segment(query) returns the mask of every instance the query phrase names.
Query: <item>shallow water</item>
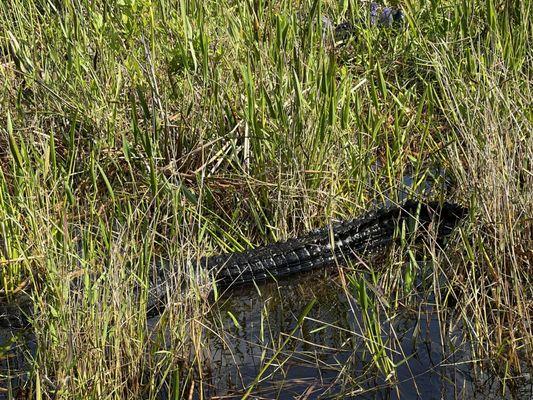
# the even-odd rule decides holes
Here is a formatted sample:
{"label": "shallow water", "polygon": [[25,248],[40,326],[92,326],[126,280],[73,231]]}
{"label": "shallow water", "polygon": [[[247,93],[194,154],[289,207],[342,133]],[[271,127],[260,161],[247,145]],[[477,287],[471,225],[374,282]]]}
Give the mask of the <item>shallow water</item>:
{"label": "shallow water", "polygon": [[[207,344],[202,355],[202,379],[195,379],[193,398],[213,398],[240,399],[262,370],[261,379],[252,386],[251,398],[308,399],[329,398],[386,399],[407,398],[440,399],[533,399],[533,382],[530,377],[521,379],[522,385],[505,385],[496,377],[485,374],[471,363],[470,346],[460,325],[450,326],[449,321],[441,323],[430,294],[426,296],[420,295],[420,304],[379,315],[381,339],[392,362],[397,365],[394,375],[388,377],[376,367],[364,337],[366,329],[362,312],[353,297],[352,289],[345,290],[334,268],[327,271],[315,271],[273,282],[238,289],[223,297],[215,304],[209,317],[213,334],[207,337]],[[16,388],[28,380],[28,366],[25,355],[36,354],[33,336],[20,330],[0,328],[0,399],[8,396],[10,387]],[[438,186],[440,191],[445,192],[449,184],[443,171],[437,170],[430,177],[416,184],[413,178],[406,176],[390,193],[395,193],[400,202],[415,195],[428,195]],[[301,325],[297,327],[299,316],[313,299],[317,299]],[[148,325],[154,327],[158,318],[152,318]],[[203,397],[197,391],[202,387]]]}
{"label": "shallow water", "polygon": [[443,335],[438,317],[432,304],[421,304],[418,310],[405,310],[390,320],[381,315],[381,335],[388,348],[388,353],[395,363],[407,360],[396,368],[396,375],[387,381],[382,373],[376,369],[362,336],[365,330],[361,311],[343,290],[338,277],[322,272],[260,286],[261,295],[252,287],[239,290],[226,299],[214,312],[214,318],[225,326],[223,337],[212,336],[204,355],[209,364],[202,383],[212,397],[239,399],[297,324],[299,315],[314,297],[318,299],[304,321],[266,370],[260,383],[255,386],[252,398],[308,399],[336,397],[340,398],[381,399],[409,398],[440,399],[532,398],[533,389],[531,381],[518,393],[503,392],[501,383],[496,379],[475,371],[470,361],[468,344],[463,338],[459,327],[445,329]]}
{"label": "shallow water", "polygon": [[[385,399],[408,398],[435,399],[533,399],[533,384],[530,378],[514,394],[496,378],[474,369],[470,361],[469,343],[463,338],[460,326],[442,328],[434,306],[423,302],[413,309],[400,309],[389,319],[384,315],[380,315],[381,336],[393,363],[402,363],[396,369],[396,374],[388,380],[374,365],[363,336],[365,331],[364,319],[358,305],[344,289],[338,274],[331,270],[313,272],[280,281],[235,290],[219,300],[208,318],[215,333],[207,337],[207,345],[204,349],[202,379],[196,380],[194,398],[201,398],[197,388],[202,388],[204,398],[240,399],[269,361],[270,365],[263,373],[262,378],[252,389],[250,399],[307,399],[330,398]],[[0,361],[0,384],[3,389],[0,398],[7,398],[11,385],[14,389],[12,394],[21,393],[15,388],[28,380],[27,365],[23,354],[36,354],[32,336],[18,330],[2,329],[0,333],[0,344],[5,351]],[[313,299],[317,299],[301,325],[297,327],[299,316]]]}

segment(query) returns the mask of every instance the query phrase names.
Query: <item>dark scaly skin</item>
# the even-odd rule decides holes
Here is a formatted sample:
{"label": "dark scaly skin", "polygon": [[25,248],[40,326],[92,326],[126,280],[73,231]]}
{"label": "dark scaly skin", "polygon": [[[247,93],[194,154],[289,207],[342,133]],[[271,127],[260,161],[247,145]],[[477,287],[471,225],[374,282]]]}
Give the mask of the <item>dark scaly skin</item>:
{"label": "dark scaly skin", "polygon": [[[369,212],[360,217],[350,221],[337,223],[312,231],[303,236],[238,253],[229,253],[216,256],[202,258],[199,265],[215,274],[218,289],[226,289],[282,277],[334,265],[366,253],[375,252],[391,244],[395,239],[395,231],[401,222],[418,221],[415,240],[427,235],[430,222],[437,223],[437,240],[449,235],[457,224],[466,214],[467,210],[458,205],[445,202],[442,206],[438,202],[423,203],[408,201],[401,206],[389,206]],[[167,284],[164,278],[159,278],[161,283],[153,285],[147,308],[149,317],[157,315],[166,306],[167,294]]]}
{"label": "dark scaly skin", "polygon": [[311,232],[301,237],[292,239],[239,253],[231,253],[202,259],[201,264],[216,273],[217,284],[222,287],[234,286],[272,278],[277,278],[333,264],[336,260],[340,261],[352,259],[358,255],[378,250],[392,243],[395,230],[399,221],[405,221],[418,215],[419,233],[427,232],[430,221],[440,219],[438,236],[442,237],[449,234],[458,221],[466,214],[462,207],[445,202],[442,207],[437,203],[421,204],[412,200],[399,207],[389,207],[370,212],[354,220],[334,224]]}

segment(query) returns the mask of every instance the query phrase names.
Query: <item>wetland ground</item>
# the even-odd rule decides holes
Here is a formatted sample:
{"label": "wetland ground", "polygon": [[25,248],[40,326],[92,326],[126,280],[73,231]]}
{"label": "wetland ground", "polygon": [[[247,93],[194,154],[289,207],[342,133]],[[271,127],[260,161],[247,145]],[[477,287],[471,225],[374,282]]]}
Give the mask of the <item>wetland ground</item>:
{"label": "wetland ground", "polygon": [[[13,0],[0,3],[0,306],[3,311],[24,298],[32,307],[28,326],[0,330],[0,397],[49,399],[188,398],[531,398],[533,348],[532,321],[533,199],[532,1],[485,0],[395,1],[379,4],[379,13],[388,5],[404,10],[402,24],[370,24],[370,2],[349,0],[247,1],[140,0]],[[402,243],[377,256],[304,276],[243,289],[231,294],[214,293],[210,272],[192,268],[201,256],[243,249],[295,236],[336,219],[354,218],[370,208],[407,198],[446,200],[468,207],[469,215],[443,246],[431,239],[421,244]],[[169,286],[169,306],[160,318],[146,320],[146,301],[150,276],[162,260],[173,267],[181,293]],[[333,25],[348,21],[353,31],[336,38]]]}

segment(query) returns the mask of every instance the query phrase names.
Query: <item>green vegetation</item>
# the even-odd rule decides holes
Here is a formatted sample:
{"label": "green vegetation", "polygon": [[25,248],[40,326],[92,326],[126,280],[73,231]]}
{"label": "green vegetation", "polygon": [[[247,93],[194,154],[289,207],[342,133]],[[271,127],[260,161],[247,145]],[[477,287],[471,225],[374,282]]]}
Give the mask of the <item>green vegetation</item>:
{"label": "green vegetation", "polygon": [[[432,197],[456,201],[470,208],[470,217],[452,239],[446,253],[427,248],[426,255],[433,269],[433,290],[443,319],[458,319],[472,343],[472,358],[482,367],[505,379],[530,369],[533,358],[532,303],[533,129],[531,45],[533,21],[531,1],[465,0],[397,2],[407,14],[403,29],[366,27],[367,5],[359,1],[212,1],[123,0],[115,1],[9,0],[0,4],[0,257],[2,302],[29,295],[34,311],[31,326],[38,350],[27,357],[26,393],[32,398],[151,398],[171,389],[176,399],[201,390],[202,352],[206,335],[221,329],[209,316],[212,300],[206,297],[212,278],[204,271],[190,271],[188,262],[204,255],[235,250],[293,236],[337,218],[354,216],[388,196],[395,201],[403,176],[413,176],[412,196],[433,176],[437,189],[444,177],[453,182]],[[379,313],[395,314],[401,306],[417,304],[413,281],[422,268],[412,255],[407,268],[401,268],[406,252],[399,249],[377,268],[371,264],[372,282],[365,283],[355,264],[342,285],[366,314],[361,332],[380,372],[393,382],[395,365],[381,336]],[[145,303],[132,297],[132,288],[141,285],[146,296],[151,268],[163,258],[175,267],[177,280],[189,285],[155,327],[147,328]],[[332,44],[332,34],[322,29],[324,15],[335,21],[356,21],[356,35],[341,46]],[[1,389],[14,396],[15,390],[6,382]],[[70,290],[74,282],[83,290]],[[305,312],[297,323],[305,324]],[[170,389],[160,382],[173,382]]]}

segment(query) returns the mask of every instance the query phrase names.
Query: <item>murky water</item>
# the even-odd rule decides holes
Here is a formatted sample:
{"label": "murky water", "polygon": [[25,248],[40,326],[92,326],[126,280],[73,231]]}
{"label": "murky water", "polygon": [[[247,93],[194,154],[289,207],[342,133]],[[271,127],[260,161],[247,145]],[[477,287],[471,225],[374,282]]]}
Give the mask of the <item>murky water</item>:
{"label": "murky water", "polygon": [[[462,336],[460,327],[442,327],[434,307],[430,304],[420,304],[416,310],[406,309],[390,318],[380,316],[382,338],[389,357],[397,366],[395,375],[386,380],[382,371],[376,368],[364,338],[365,330],[364,319],[358,306],[342,288],[338,277],[320,272],[260,286],[260,295],[256,288],[242,289],[228,297],[213,314],[225,327],[223,337],[212,336],[205,357],[210,361],[202,383],[210,395],[221,398],[240,398],[255,380],[261,370],[263,375],[252,391],[252,398],[308,399],[323,398],[393,399],[398,398],[445,399],[532,398],[533,389],[531,381],[517,393],[512,393],[496,379],[475,371],[469,357],[469,346]],[[317,299],[301,326],[296,328],[299,316],[313,298]]]}
{"label": "murky water", "polygon": [[[380,336],[387,355],[396,366],[395,373],[386,379],[385,373],[376,366],[365,335],[368,327],[360,309],[349,290],[344,290],[339,275],[331,271],[316,271],[280,281],[237,290],[219,300],[209,317],[216,333],[207,337],[208,346],[204,347],[202,380],[195,383],[194,398],[200,398],[198,390],[202,390],[205,398],[239,399],[253,383],[250,399],[306,399],[329,398],[386,399],[406,398],[437,399],[533,399],[533,384],[531,380],[523,380],[523,384],[513,392],[498,379],[473,368],[468,344],[461,332],[461,326],[442,325],[429,296],[427,302],[379,316]],[[21,331],[5,329],[0,331],[0,345],[5,350],[0,361],[0,371],[3,390],[0,394],[0,398],[7,398],[11,386],[15,388],[28,379],[24,354],[35,353],[32,338]],[[299,318],[314,298],[316,300],[300,325]]]}
{"label": "murky water", "polygon": [[[209,398],[239,399],[250,389],[250,398],[279,399],[355,398],[360,399],[533,399],[533,380],[521,377],[518,384],[507,384],[473,366],[469,344],[460,325],[452,325],[453,315],[445,321],[440,320],[431,295],[420,296],[420,303],[407,307],[391,308],[388,313],[376,316],[380,326],[371,329],[354,297],[354,289],[342,284],[338,274],[331,270],[307,273],[278,281],[235,290],[218,301],[209,317],[213,333],[208,337],[202,360],[203,370],[196,374],[202,378],[195,381],[193,398],[200,398],[199,391]],[[8,396],[10,389],[28,380],[25,354],[35,354],[35,346],[31,336],[13,329],[0,329],[0,399]],[[400,201],[418,194],[428,194],[436,187],[435,179],[440,179],[439,190],[445,191],[448,185],[443,171],[436,171],[433,178],[415,185],[414,179],[406,176],[394,190]],[[379,330],[380,345],[394,368],[383,368],[383,357],[377,361],[369,347],[373,342],[368,340],[368,329]],[[313,300],[316,300],[300,324],[299,318]],[[148,322],[153,327],[157,318]]]}

